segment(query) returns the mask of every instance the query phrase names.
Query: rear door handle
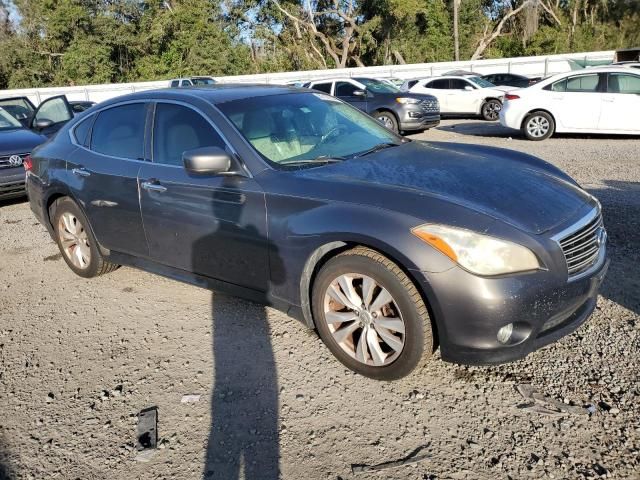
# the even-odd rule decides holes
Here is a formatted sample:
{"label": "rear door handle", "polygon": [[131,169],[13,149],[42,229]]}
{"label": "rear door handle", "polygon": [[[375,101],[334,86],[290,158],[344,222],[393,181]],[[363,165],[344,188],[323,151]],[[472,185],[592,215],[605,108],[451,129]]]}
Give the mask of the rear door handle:
{"label": "rear door handle", "polygon": [[87,177],[91,175],[91,173],[83,168],[81,167],[79,168],[73,168],[72,171],[73,174],[80,177]]}
{"label": "rear door handle", "polygon": [[614,98],[612,97],[603,97],[602,100],[606,102],[614,102]]}
{"label": "rear door handle", "polygon": [[163,186],[156,181],[146,181],[141,183],[141,187],[146,190],[151,191],[162,193],[166,191],[168,189],[167,188]]}

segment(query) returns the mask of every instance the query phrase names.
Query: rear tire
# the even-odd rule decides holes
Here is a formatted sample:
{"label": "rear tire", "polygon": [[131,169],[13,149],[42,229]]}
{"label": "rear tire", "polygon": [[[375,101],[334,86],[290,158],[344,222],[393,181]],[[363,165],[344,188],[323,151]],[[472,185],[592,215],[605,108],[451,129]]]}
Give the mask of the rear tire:
{"label": "rear tire", "polygon": [[95,277],[113,271],[120,266],[106,261],[100,252],[97,242],[92,232],[87,219],[81,210],[71,198],[65,197],[57,202],[53,223],[57,243],[63,258],[71,270],[79,276],[87,278]]}
{"label": "rear tire", "polygon": [[384,126],[395,133],[399,133],[399,129],[398,122],[393,114],[389,112],[384,111],[380,112],[374,112],[374,118],[380,122]]}
{"label": "rear tire", "polygon": [[502,103],[498,100],[494,99],[490,99],[485,102],[482,107],[481,111],[483,119],[487,121],[494,121],[498,120],[500,112],[502,108]]}
{"label": "rear tire", "polygon": [[534,111],[527,115],[527,116],[523,122],[522,130],[526,138],[533,141],[540,141],[549,138],[555,132],[555,123],[553,117],[545,111]]}
{"label": "rear tire", "polygon": [[412,372],[419,363],[425,363],[433,353],[433,334],[430,320],[425,303],[412,282],[397,265],[376,251],[363,247],[357,247],[338,255],[327,262],[319,272],[313,284],[312,295],[314,320],[319,334],[323,341],[340,362],[350,369],[362,375],[379,380],[393,380],[401,378]]}

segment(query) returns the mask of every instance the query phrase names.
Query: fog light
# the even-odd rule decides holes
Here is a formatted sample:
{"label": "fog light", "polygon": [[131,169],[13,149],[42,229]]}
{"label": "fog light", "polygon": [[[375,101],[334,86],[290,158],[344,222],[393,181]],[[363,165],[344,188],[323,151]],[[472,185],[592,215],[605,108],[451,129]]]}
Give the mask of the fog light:
{"label": "fog light", "polygon": [[509,343],[510,340],[514,329],[513,323],[510,323],[500,328],[497,334],[497,339],[500,343],[505,344]]}
{"label": "fog light", "polygon": [[410,111],[409,113],[409,117],[412,118],[418,118],[422,117],[422,113],[420,112]]}

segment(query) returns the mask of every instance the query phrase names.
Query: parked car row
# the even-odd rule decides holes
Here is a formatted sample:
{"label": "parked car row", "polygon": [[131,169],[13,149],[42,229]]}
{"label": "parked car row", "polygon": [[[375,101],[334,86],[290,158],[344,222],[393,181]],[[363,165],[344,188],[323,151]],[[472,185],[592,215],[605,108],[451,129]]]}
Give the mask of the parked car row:
{"label": "parked car row", "polygon": [[73,117],[81,113],[96,103],[89,101],[69,101],[63,96],[56,96],[43,101],[37,109],[27,97],[20,97],[0,99],[0,199],[5,199],[19,197],[25,195],[25,180],[23,163],[29,161],[29,156],[35,147],[43,143]]}
{"label": "parked car row", "polygon": [[377,79],[361,77],[346,77],[308,82],[302,85],[338,98],[371,115],[386,127],[394,132],[424,130],[437,126],[440,122],[440,107],[437,100],[434,96],[417,93],[409,93],[403,92],[391,83]]}

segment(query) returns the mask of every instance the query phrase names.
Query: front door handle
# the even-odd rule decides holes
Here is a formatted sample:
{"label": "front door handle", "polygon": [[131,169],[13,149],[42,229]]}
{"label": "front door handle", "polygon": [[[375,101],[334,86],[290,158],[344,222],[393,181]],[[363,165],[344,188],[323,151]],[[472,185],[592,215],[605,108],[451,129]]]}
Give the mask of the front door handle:
{"label": "front door handle", "polygon": [[151,191],[162,193],[166,191],[168,189],[167,188],[156,182],[150,181],[146,181],[141,183],[141,187],[146,190]]}
{"label": "front door handle", "polygon": [[606,102],[614,102],[614,98],[612,97],[603,97],[602,100]]}
{"label": "front door handle", "polygon": [[81,167],[79,168],[73,168],[72,171],[73,174],[80,177],[87,177],[91,175],[91,173],[83,168]]}

